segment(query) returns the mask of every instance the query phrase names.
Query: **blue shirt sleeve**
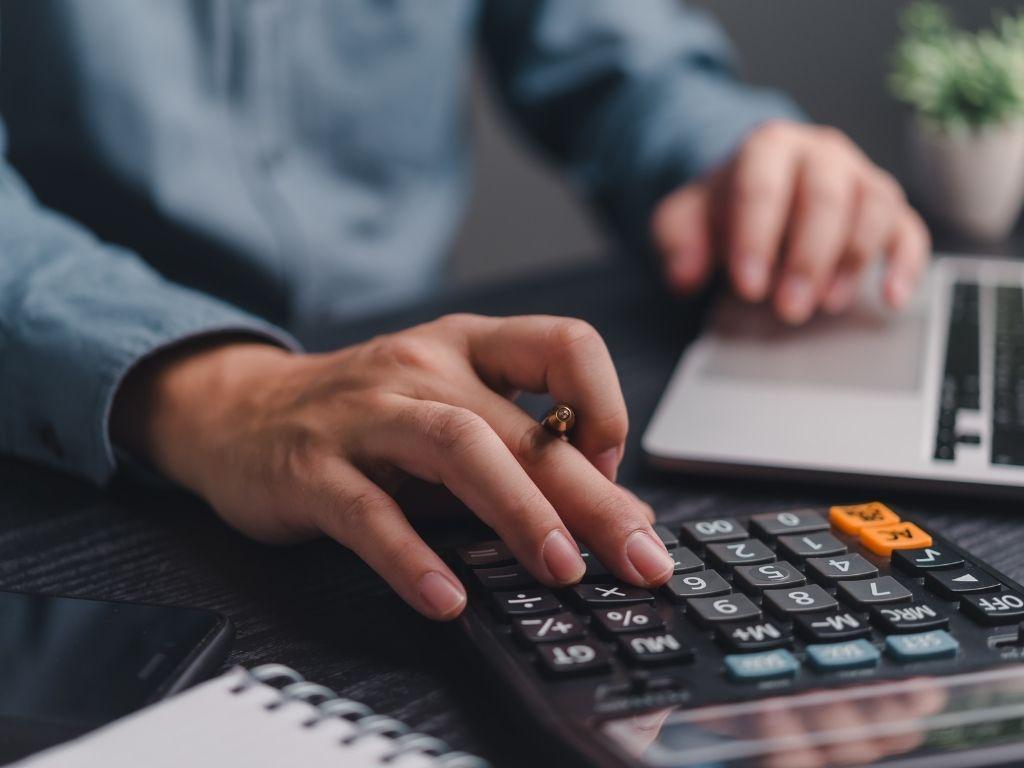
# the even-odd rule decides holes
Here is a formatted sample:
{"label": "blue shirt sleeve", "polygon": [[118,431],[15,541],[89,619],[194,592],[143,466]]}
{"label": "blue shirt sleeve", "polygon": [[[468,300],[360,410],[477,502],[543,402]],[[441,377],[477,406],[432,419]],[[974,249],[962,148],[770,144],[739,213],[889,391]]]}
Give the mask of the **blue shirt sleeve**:
{"label": "blue shirt sleeve", "polygon": [[662,195],[723,163],[755,127],[772,118],[803,119],[800,110],[780,93],[748,86],[737,79],[734,53],[719,27],[704,13],[667,0],[494,0],[485,4],[480,31],[496,88],[525,132],[566,168],[629,245],[646,245],[650,210]]}
{"label": "blue shirt sleeve", "polygon": [[295,350],[299,344],[281,330],[230,305],[164,280],[135,254],[101,242],[75,222],[40,206],[10,164],[0,162],[0,445],[0,451],[59,468],[101,483],[109,479],[117,467],[108,427],[109,414],[116,391],[127,372],[142,359],[176,343],[213,333],[246,333]]}

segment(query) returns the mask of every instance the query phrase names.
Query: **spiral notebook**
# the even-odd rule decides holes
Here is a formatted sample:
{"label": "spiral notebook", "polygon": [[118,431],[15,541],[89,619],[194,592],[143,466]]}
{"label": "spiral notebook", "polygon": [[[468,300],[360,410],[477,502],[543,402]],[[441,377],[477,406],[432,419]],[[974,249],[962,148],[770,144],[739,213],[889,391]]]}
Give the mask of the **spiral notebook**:
{"label": "spiral notebook", "polygon": [[452,751],[442,740],[411,731],[399,721],[373,712],[363,704],[336,696],[330,689],[304,680],[296,671],[282,665],[269,664],[248,671],[238,666],[221,676],[75,740],[16,763],[14,768],[187,768],[278,768],[282,766],[366,768],[381,766],[392,768],[490,768],[484,760],[465,753]]}

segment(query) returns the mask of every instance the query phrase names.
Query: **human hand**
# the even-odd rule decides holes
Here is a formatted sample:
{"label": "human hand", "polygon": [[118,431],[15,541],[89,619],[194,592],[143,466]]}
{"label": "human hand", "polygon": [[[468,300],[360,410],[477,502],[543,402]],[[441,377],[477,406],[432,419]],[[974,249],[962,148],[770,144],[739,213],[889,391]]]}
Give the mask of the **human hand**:
{"label": "human hand", "polygon": [[653,241],[663,257],[668,285],[681,292],[693,291],[705,281],[716,260],[726,269],[735,292],[748,301],[760,301],[770,297],[778,317],[794,325],[806,321],[818,308],[838,314],[851,304],[866,266],[882,255],[887,261],[882,289],[885,300],[896,309],[905,305],[922,273],[930,253],[930,239],[922,220],[907,202],[900,186],[888,173],[873,164],[847,137],[835,129],[784,121],[772,121],[752,132],[731,160],[715,172],[666,196],[656,209],[651,222]]}
{"label": "human hand", "polygon": [[[507,318],[455,315],[327,354],[296,355],[262,343],[234,341],[162,354],[130,375],[117,396],[111,422],[115,441],[207,500],[226,521],[259,541],[288,542],[324,533],[355,551],[415,608],[433,619],[454,619],[466,604],[465,590],[446,565],[421,539],[386,489],[405,474],[445,486],[502,537],[518,559],[540,582],[558,587],[579,581],[585,568],[573,536],[578,536],[613,573],[638,587],[660,585],[672,574],[673,562],[651,526],[651,508],[614,482],[627,431],[627,414],[612,361],[598,333],[582,321],[542,316]],[[545,392],[574,406],[580,418],[571,444],[555,438],[509,399],[518,391]]]}

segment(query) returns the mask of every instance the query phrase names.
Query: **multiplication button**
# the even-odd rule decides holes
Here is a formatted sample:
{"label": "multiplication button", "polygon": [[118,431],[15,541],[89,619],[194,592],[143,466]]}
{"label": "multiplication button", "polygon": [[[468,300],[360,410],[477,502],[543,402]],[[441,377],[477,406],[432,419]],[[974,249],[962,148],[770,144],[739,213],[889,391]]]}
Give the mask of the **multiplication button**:
{"label": "multiplication button", "polygon": [[571,587],[571,594],[577,604],[584,606],[603,606],[622,605],[643,602],[653,602],[654,598],[651,592],[643,589],[613,582],[604,582],[606,583],[580,584]]}

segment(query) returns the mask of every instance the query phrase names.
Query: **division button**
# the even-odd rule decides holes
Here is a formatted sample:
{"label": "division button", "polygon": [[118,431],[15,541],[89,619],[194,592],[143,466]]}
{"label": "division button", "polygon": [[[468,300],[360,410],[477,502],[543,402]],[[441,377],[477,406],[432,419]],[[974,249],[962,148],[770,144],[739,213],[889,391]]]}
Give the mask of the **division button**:
{"label": "division button", "polygon": [[664,622],[658,613],[652,608],[646,605],[641,604],[616,608],[595,610],[593,614],[600,628],[608,635],[623,633],[654,630],[663,626]]}
{"label": "division button", "polygon": [[457,555],[464,564],[471,567],[480,567],[510,564],[514,562],[514,558],[507,546],[501,540],[490,540],[456,548]]}
{"label": "division button", "polygon": [[572,614],[567,611],[547,616],[513,619],[513,626],[519,637],[532,643],[537,642],[547,642],[573,640],[584,636],[585,632],[582,622]]}
{"label": "division button", "polygon": [[948,599],[955,600],[966,594],[997,591],[1001,588],[1001,584],[987,573],[974,568],[967,567],[955,570],[940,570],[927,572],[925,578],[925,585],[929,589]]}
{"label": "division button", "polygon": [[621,605],[642,602],[653,602],[654,598],[650,591],[639,588],[612,582],[579,584],[572,587],[572,593],[577,603],[587,606],[600,606]]}
{"label": "division button", "polygon": [[791,589],[773,589],[764,591],[765,605],[773,610],[777,614],[787,616],[795,614],[816,612],[834,609],[838,607],[837,601],[827,592],[818,585],[809,585]]}
{"label": "division button", "polygon": [[848,548],[834,536],[826,532],[780,536],[778,541],[781,557],[799,562],[811,557],[824,557],[845,554]]}
{"label": "division button", "polygon": [[799,633],[808,640],[819,643],[827,643],[869,637],[871,630],[866,616],[846,611],[836,611],[829,613],[819,614],[799,615],[795,617],[795,625]]}
{"label": "division button", "polygon": [[781,535],[822,531],[827,531],[829,527],[828,521],[817,512],[812,510],[797,510],[774,513],[757,514],[751,517],[751,526],[756,535],[771,539]]}
{"label": "division button", "polygon": [[824,644],[811,644],[806,647],[808,658],[814,667],[823,671],[834,671],[844,669],[859,668],[875,666],[879,662],[880,654],[873,644],[864,639],[857,639],[843,642]]}
{"label": "division button", "polygon": [[521,591],[503,592],[494,593],[495,602],[501,614],[507,618],[515,616],[524,615],[552,613],[560,610],[562,606],[554,596],[545,590],[541,589],[525,589]]}
{"label": "division button", "polygon": [[980,623],[992,625],[1016,623],[1024,619],[1024,597],[1015,592],[1008,592],[997,594],[975,594],[967,595],[962,598],[961,604],[963,611]]}
{"label": "division button", "polygon": [[886,638],[885,642],[887,654],[900,662],[909,662],[956,656],[960,645],[946,630],[934,630],[928,632],[912,634],[891,635]]}
{"label": "division button", "polygon": [[740,541],[723,543],[712,543],[707,545],[707,551],[712,565],[719,568],[726,569],[739,565],[773,562],[776,558],[774,552],[763,542],[757,539],[748,539]]}
{"label": "division button", "polygon": [[945,547],[933,543],[933,545],[922,549],[914,550],[899,550],[892,553],[892,562],[895,567],[905,572],[915,575],[923,575],[924,571],[956,568],[964,565],[964,558]]}
{"label": "division button", "polygon": [[764,621],[720,624],[716,628],[716,637],[727,649],[739,652],[748,652],[765,650],[792,645],[792,634],[786,626],[771,620]]}
{"label": "division button", "polygon": [[842,532],[851,535],[856,535],[866,526],[895,524],[900,522],[899,516],[885,505],[880,502],[871,502],[863,504],[830,507],[829,519],[833,526]]}
{"label": "division button", "polygon": [[912,523],[902,522],[894,525],[871,526],[861,529],[859,536],[861,543],[874,554],[882,556],[890,556],[894,550],[915,550],[929,547],[933,541],[931,535]]}
{"label": "division button", "polygon": [[711,626],[717,623],[735,621],[747,621],[761,618],[761,610],[747,596],[740,594],[732,595],[713,597],[694,598],[687,601],[687,613],[703,626]]}
{"label": "division button", "polygon": [[765,679],[793,676],[799,669],[799,662],[790,652],[784,649],[773,650],[754,653],[725,655],[724,660],[728,675],[736,680],[752,682]]}
{"label": "division button", "polygon": [[942,629],[947,627],[949,623],[948,617],[929,604],[922,602],[916,602],[912,604],[884,607],[875,607],[872,611],[876,623],[887,633],[895,633],[918,632],[935,629]]}
{"label": "division button", "polygon": [[907,602],[913,597],[910,591],[891,576],[883,576],[878,578],[863,580],[841,581],[838,586],[839,595],[848,601],[862,607],[880,604]]}
{"label": "division button", "polygon": [[806,562],[808,574],[815,580],[828,585],[832,585],[841,580],[873,578],[878,575],[878,568],[861,555],[855,553],[851,554],[833,557],[809,558]]}
{"label": "division button", "polygon": [[670,631],[620,636],[619,644],[628,660],[636,664],[647,665],[653,665],[668,662],[676,662],[687,659],[692,658],[694,654],[693,650],[678,633]]}
{"label": "division button", "polygon": [[700,548],[707,543],[738,540],[747,538],[747,532],[739,522],[732,518],[720,518],[687,522],[683,524],[681,530],[682,536],[692,544]]}
{"label": "division button", "polygon": [[732,589],[728,582],[717,572],[713,570],[706,570],[698,572],[672,576],[663,588],[673,601],[680,602],[696,597],[721,595],[731,593]]}
{"label": "division button", "polygon": [[548,674],[559,676],[588,673],[605,670],[610,665],[610,653],[601,645],[587,641],[578,641],[574,642],[538,645],[538,650],[542,666]]}
{"label": "division button", "polygon": [[757,594],[768,588],[781,588],[801,586],[806,583],[806,577],[794,566],[784,561],[757,565],[748,565],[738,566],[735,570],[735,581],[746,593]]}

